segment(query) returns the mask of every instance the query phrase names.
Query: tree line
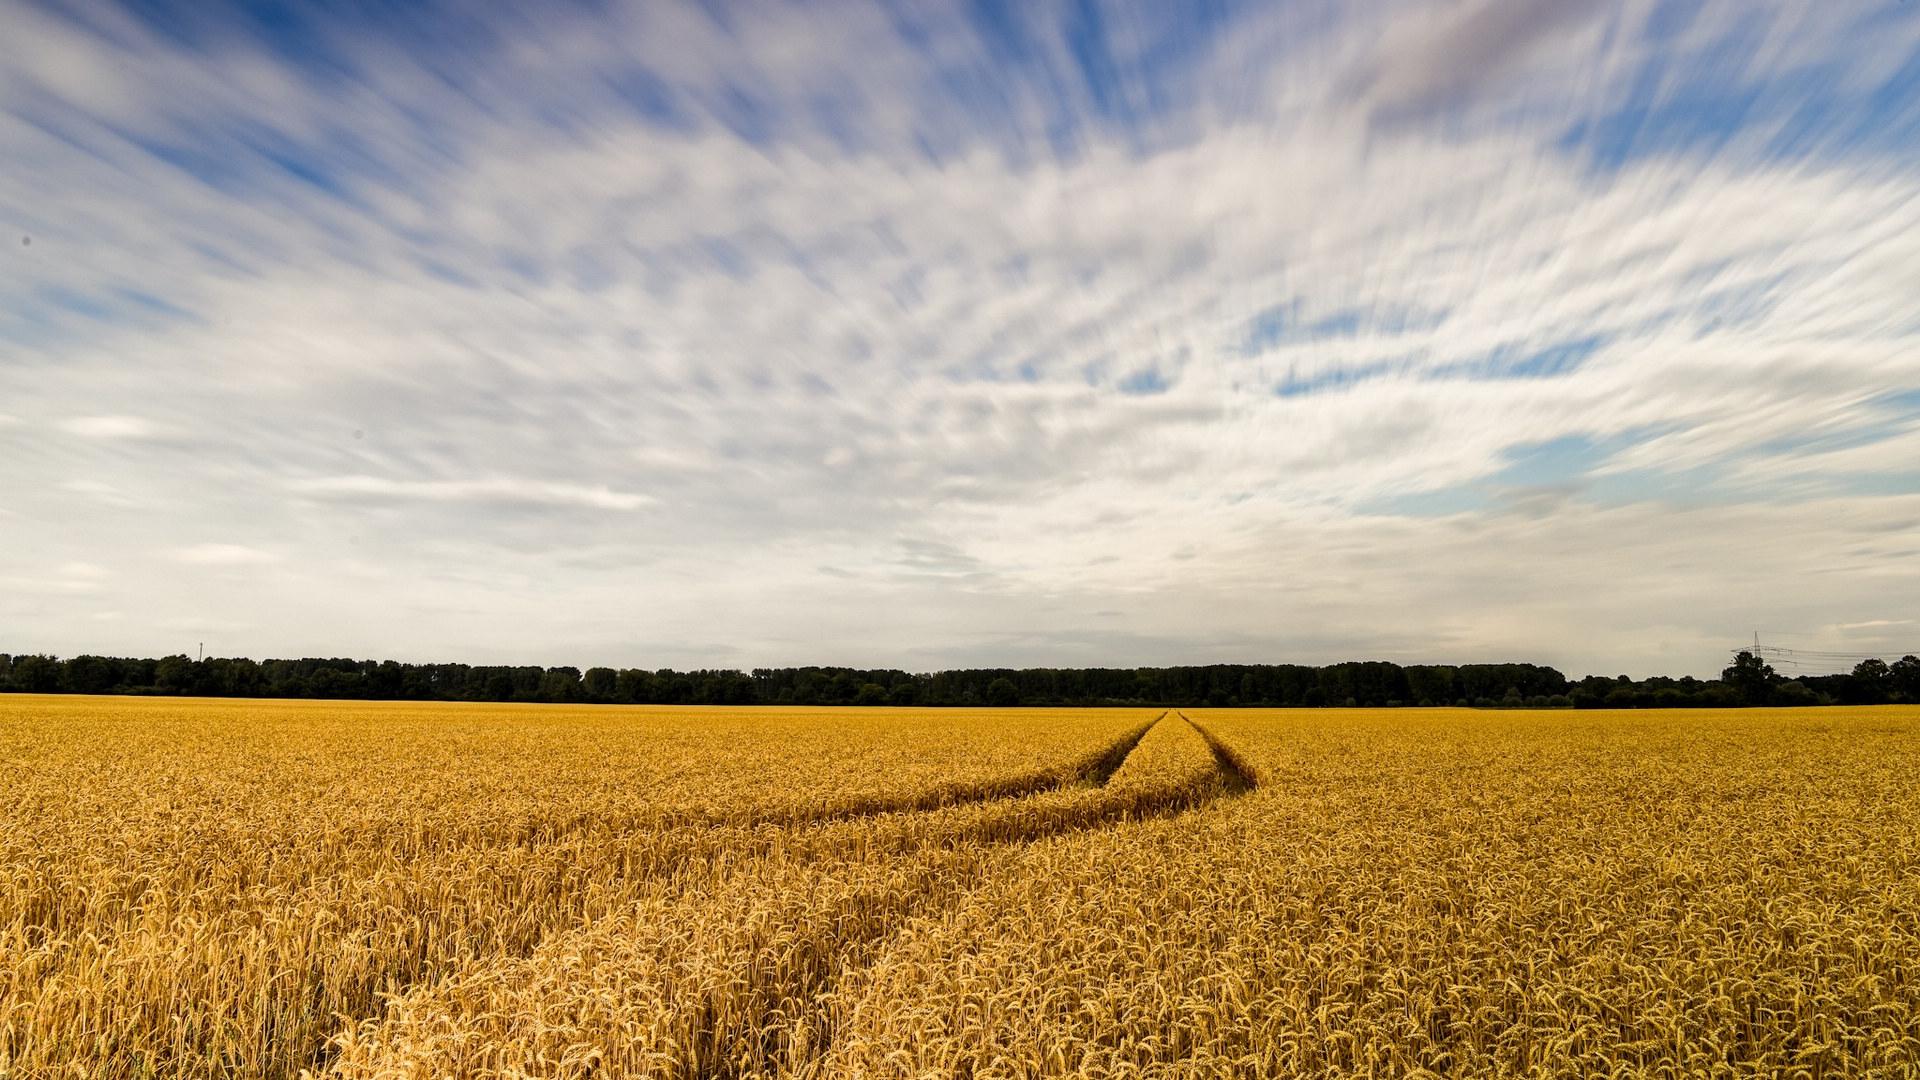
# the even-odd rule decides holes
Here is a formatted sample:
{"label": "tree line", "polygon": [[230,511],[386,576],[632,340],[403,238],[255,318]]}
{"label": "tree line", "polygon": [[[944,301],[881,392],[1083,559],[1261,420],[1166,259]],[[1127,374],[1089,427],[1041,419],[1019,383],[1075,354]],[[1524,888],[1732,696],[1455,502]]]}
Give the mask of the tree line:
{"label": "tree line", "polygon": [[1552,667],[1530,664],[1403,665],[1380,660],[1323,665],[1251,664],[1124,668],[965,669],[929,673],[837,667],[671,670],[406,663],[351,659],[137,658],[0,654],[0,692],[651,704],[892,706],[1049,706],[1134,705],[1235,707],[1426,706],[1631,708],[1920,702],[1920,658],[1863,662],[1852,674],[1786,680],[1750,653],[1742,653],[1718,680],[1593,676],[1574,682]]}

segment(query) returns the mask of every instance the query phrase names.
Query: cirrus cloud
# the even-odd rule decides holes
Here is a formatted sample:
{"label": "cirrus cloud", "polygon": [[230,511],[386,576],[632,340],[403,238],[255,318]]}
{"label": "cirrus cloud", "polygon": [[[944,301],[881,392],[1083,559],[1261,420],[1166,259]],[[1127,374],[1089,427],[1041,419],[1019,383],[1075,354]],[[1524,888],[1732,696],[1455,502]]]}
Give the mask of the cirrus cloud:
{"label": "cirrus cloud", "polygon": [[[6,548],[48,566],[75,558],[113,569],[128,590],[110,634],[49,602],[3,609],[38,648],[154,650],[185,624],[248,628],[228,650],[612,662],[712,662],[993,663],[1535,658],[1585,671],[1709,671],[1755,622],[1821,633],[1920,596],[1910,557],[1920,380],[1911,285],[1920,254],[1914,54],[1920,16],[1809,5],[1540,4],[1525,10],[1474,2],[1280,7],[1188,21],[1157,5],[1109,5],[1076,19],[1040,5],[981,22],[941,5],[615,5],[566,10],[320,15],[292,42],[225,8],[11,7],[0,35],[0,209],[34,240],[0,259],[0,401]],[[183,583],[133,573],[158,548]],[[215,572],[274,561],[271,576]]]}

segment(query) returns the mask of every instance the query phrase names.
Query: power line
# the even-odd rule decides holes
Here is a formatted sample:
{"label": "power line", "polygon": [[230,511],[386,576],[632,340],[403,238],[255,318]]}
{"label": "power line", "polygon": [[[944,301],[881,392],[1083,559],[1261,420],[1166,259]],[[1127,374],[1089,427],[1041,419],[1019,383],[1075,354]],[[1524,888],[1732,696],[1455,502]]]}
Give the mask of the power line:
{"label": "power line", "polygon": [[1903,656],[1920,654],[1920,649],[1902,649],[1867,651],[1848,651],[1807,649],[1761,644],[1756,631],[1754,644],[1729,651],[1732,655],[1749,651],[1778,670],[1784,669],[1794,674],[1815,675],[1849,674],[1858,664],[1867,660],[1893,661]]}
{"label": "power line", "polygon": [[1834,660],[1862,660],[1872,658],[1884,658],[1889,655],[1897,656],[1902,655],[1899,651],[1882,650],[1861,652],[1849,652],[1814,650],[1801,650],[1776,646],[1761,646],[1758,652],[1762,654],[1809,660],[1829,659]]}

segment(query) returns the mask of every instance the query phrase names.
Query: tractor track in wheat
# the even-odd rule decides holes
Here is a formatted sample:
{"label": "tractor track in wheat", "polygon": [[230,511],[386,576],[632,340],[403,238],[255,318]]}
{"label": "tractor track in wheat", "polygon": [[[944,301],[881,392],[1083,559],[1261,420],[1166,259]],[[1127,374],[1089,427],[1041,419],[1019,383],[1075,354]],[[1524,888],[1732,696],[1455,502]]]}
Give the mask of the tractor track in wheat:
{"label": "tractor track in wheat", "polygon": [[[1184,723],[1203,739],[1212,757],[1215,775],[1207,782],[1161,789],[1147,789],[1092,807],[1089,813],[1027,822],[1008,831],[976,834],[972,839],[995,845],[1034,843],[1050,837],[1182,814],[1222,799],[1240,797],[1257,787],[1257,777],[1235,751],[1183,713],[1169,710],[1090,760],[1078,773],[1083,784],[1105,789],[1149,732],[1162,723]],[[936,892],[905,895],[895,909],[897,917],[855,938],[844,939],[834,964],[813,971],[797,985],[785,987],[785,998],[809,998],[819,1006],[830,1000],[839,985],[885,953],[887,945],[910,922],[962,904],[985,879],[987,871],[952,883]],[[741,1068],[738,1042],[759,1039],[755,1064],[778,1060],[783,1049],[777,1042],[791,1037],[756,1018],[726,1033],[716,1032],[713,1057],[698,1064],[690,1075],[697,1080],[738,1080],[750,1070]],[[813,1014],[816,1027],[806,1039],[806,1061],[817,1064],[830,1053],[839,1026],[828,1010],[816,1007]],[[789,1051],[786,1067],[795,1066]]]}

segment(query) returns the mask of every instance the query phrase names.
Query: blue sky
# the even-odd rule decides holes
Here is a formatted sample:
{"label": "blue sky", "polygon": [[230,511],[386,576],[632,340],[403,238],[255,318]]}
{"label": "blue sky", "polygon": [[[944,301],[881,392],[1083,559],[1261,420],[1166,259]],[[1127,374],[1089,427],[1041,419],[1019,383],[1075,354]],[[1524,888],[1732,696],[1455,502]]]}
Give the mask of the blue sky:
{"label": "blue sky", "polygon": [[1529,658],[1582,673],[1712,672],[1755,626],[1846,651],[1920,648],[1920,9],[1909,3],[1104,3],[50,4],[22,0],[0,14],[0,650],[313,654],[688,666],[824,662],[903,666]]}

